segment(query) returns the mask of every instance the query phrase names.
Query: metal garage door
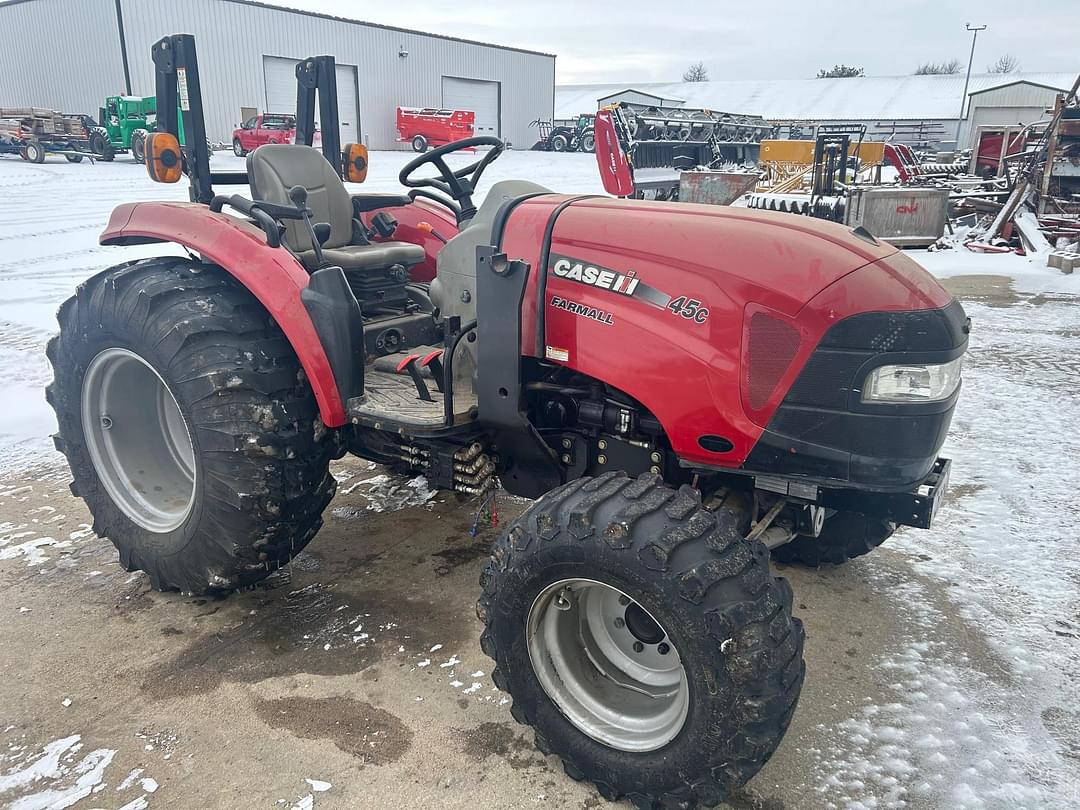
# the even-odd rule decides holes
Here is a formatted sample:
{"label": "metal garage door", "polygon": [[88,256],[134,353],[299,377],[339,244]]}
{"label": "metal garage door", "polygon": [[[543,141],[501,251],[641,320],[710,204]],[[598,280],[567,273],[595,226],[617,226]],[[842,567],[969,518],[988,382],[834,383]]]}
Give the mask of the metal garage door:
{"label": "metal garage door", "polygon": [[449,109],[472,110],[475,114],[475,135],[499,136],[501,132],[500,121],[500,84],[496,82],[443,76],[442,81],[442,106]]}
{"label": "metal garage door", "polygon": [[[264,112],[281,113],[295,113],[297,88],[294,70],[299,61],[277,57],[263,56],[266,97]],[[356,66],[337,64],[336,72],[339,119],[342,144],[360,141]]]}

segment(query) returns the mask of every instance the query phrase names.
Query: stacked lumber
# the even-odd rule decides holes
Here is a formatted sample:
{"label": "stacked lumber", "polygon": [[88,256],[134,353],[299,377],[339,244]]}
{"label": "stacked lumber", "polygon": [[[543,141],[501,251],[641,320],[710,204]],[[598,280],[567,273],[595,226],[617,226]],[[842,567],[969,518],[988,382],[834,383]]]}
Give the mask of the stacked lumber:
{"label": "stacked lumber", "polygon": [[0,134],[10,137],[28,137],[35,136],[39,138],[48,139],[66,135],[75,138],[85,138],[87,134],[83,126],[81,115],[65,115],[59,112],[43,108],[29,107],[0,107]]}

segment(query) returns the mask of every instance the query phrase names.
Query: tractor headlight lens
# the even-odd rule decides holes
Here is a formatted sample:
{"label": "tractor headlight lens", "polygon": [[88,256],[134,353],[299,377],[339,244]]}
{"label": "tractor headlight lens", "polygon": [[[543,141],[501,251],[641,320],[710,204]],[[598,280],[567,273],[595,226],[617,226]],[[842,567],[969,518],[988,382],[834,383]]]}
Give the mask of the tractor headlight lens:
{"label": "tractor headlight lens", "polygon": [[889,403],[908,402],[933,402],[946,399],[956,391],[961,379],[961,357],[943,364],[908,364],[883,366],[874,370],[866,379],[861,398],[863,402],[885,402]]}

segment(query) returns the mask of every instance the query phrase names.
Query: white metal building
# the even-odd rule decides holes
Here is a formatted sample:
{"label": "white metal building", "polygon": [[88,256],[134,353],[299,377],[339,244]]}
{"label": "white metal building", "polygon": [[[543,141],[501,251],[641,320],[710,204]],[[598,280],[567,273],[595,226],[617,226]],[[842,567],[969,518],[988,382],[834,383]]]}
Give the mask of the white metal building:
{"label": "white metal building", "polygon": [[42,106],[68,112],[95,115],[107,95],[153,95],[155,79],[150,46],[165,35],[188,32],[196,36],[210,139],[228,141],[244,107],[289,114],[295,110],[295,63],[309,56],[329,54],[336,58],[342,142],[362,140],[374,149],[409,148],[396,142],[395,111],[397,106],[458,108],[476,112],[476,133],[497,135],[522,148],[532,144],[537,134],[528,125],[536,118],[551,118],[554,102],[554,55],[276,7],[245,0],[10,0],[0,3],[0,106]]}

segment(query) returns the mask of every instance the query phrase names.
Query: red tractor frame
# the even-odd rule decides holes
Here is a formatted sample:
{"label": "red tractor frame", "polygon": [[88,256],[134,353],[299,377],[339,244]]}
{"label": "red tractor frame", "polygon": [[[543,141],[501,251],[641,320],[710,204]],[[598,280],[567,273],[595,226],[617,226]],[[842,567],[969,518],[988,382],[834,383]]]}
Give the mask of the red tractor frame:
{"label": "red tractor frame", "polygon": [[[147,166],[152,178],[191,181],[191,203],[147,202],[119,206],[100,240],[105,245],[175,243],[190,254],[127,262],[88,279],[59,310],[60,334],[48,346],[56,378],[47,391],[61,427],[56,438],[99,533],[115,542],[123,566],[146,572],[156,588],[205,593],[249,586],[291,559],[314,537],[335,487],[328,462],[348,452],[426,477],[434,486],[488,499],[497,487],[537,500],[501,534],[480,579],[481,648],[494,659],[493,681],[512,696],[512,716],[534,728],[539,749],[561,757],[570,776],[591,781],[605,798],[627,797],[639,808],[717,804],[750,779],[773,753],[791,720],[804,677],[802,625],[792,615],[792,589],[770,571],[770,555],[787,562],[838,563],[871,550],[901,525],[928,527],[945,489],[949,462],[938,457],[957,398],[969,324],[959,304],[912,260],[866,233],[819,221],[728,208],[559,194],[527,181],[497,182],[478,208],[472,198],[481,175],[504,148],[495,137],[472,138],[421,154],[400,172],[407,194],[350,194],[338,178],[362,179],[365,150],[336,143],[332,57],[317,57],[298,65],[298,145],[267,145],[249,155],[247,173],[210,175],[193,38],[177,34],[154,45],[162,131],[149,136]],[[325,127],[321,154],[311,148],[316,90]],[[252,197],[216,195],[212,184],[250,184]],[[179,83],[188,147],[176,140]],[[465,148],[488,148],[465,166],[450,155]]]}

